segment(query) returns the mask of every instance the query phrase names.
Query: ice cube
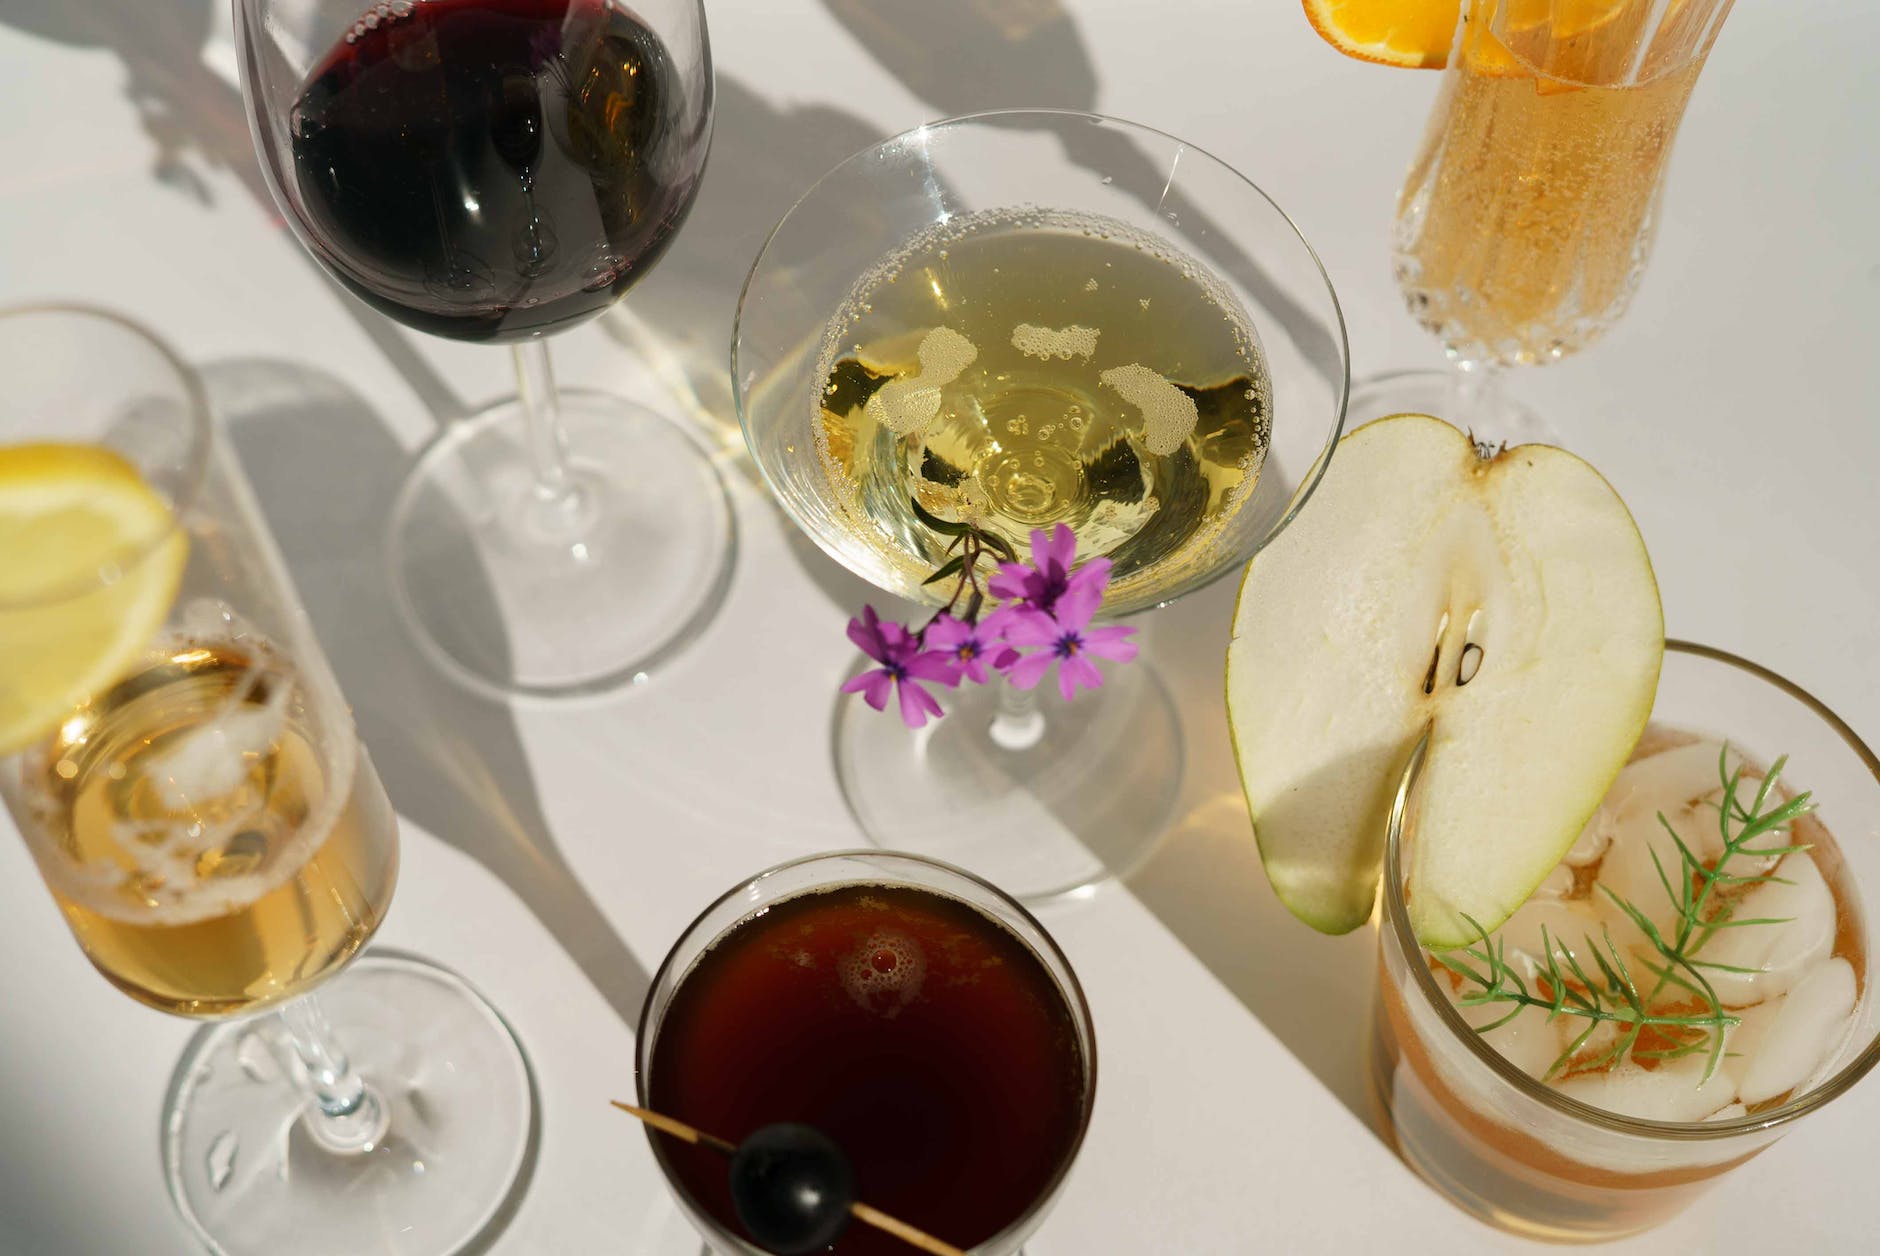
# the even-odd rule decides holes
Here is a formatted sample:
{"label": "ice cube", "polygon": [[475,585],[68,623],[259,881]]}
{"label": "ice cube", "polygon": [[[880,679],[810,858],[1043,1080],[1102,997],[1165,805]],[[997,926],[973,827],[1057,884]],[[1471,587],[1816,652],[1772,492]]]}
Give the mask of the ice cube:
{"label": "ice cube", "polygon": [[1616,820],[1616,809],[1603,801],[1583,827],[1581,833],[1562,860],[1565,865],[1574,868],[1585,866],[1596,861],[1604,854],[1612,839],[1613,826]]}
{"label": "ice cube", "polygon": [[1602,944],[1600,920],[1584,901],[1537,897],[1523,905],[1497,932],[1497,941],[1505,944],[1508,962],[1528,980],[1545,967],[1547,947],[1543,942],[1543,929],[1557,956],[1571,955],[1590,973],[1597,973],[1596,963],[1588,953],[1587,946]]}
{"label": "ice cube", "polygon": [[[1483,1041],[1528,1075],[1537,1079],[1543,1077],[1558,1057],[1565,1044],[1561,1036],[1561,1025],[1557,1022],[1550,1023],[1547,1011],[1527,1006],[1506,1023],[1482,1033]],[[1491,1003],[1471,1007],[1459,1006],[1458,1011],[1473,1028],[1491,1024],[1507,1015],[1512,1008],[1508,1003]],[[1476,989],[1472,983],[1465,983],[1460,994]]]}
{"label": "ice cube", "polygon": [[1708,1057],[1702,1052],[1665,1062],[1650,1070],[1631,1060],[1601,1072],[1584,1074],[1555,1083],[1561,1093],[1600,1109],[1649,1120],[1673,1122],[1697,1122],[1731,1103],[1736,1097],[1735,1079],[1721,1068],[1705,1079]]}
{"label": "ice cube", "polygon": [[[1723,743],[1706,738],[1636,760],[1621,770],[1607,794],[1605,805],[1622,813],[1642,812],[1648,816],[1658,810],[1684,809],[1721,786],[1719,763]],[[1742,758],[1731,749],[1727,757],[1727,772],[1742,767]]]}
{"label": "ice cube", "polygon": [[1708,1122],[1716,1122],[1734,1120],[1747,1115],[1747,1108],[1740,1102],[1733,1102],[1703,1118]]}
{"label": "ice cube", "polygon": [[1556,866],[1533,892],[1532,898],[1547,899],[1564,899],[1572,893],[1576,880],[1573,868],[1563,863]]}
{"label": "ice cube", "polygon": [[1737,1065],[1741,1075],[1740,1096],[1745,1103],[1755,1104],[1781,1096],[1813,1078],[1845,1038],[1857,995],[1857,985],[1852,965],[1837,956],[1816,967],[1778,1002],[1770,1005],[1765,1015],[1746,1019],[1729,1045],[1740,1053]]}
{"label": "ice cube", "polygon": [[1755,885],[1731,903],[1730,920],[1779,920],[1785,923],[1746,924],[1718,929],[1693,957],[1707,963],[1759,971],[1738,974],[1709,968],[1703,970],[1725,1007],[1750,1006],[1789,992],[1832,948],[1837,918],[1836,903],[1814,860],[1804,851],[1784,857],[1774,870],[1780,880]]}
{"label": "ice cube", "polygon": [[[1691,871],[1665,825],[1667,821],[1693,853],[1701,855],[1703,822],[1686,809],[1664,811],[1664,823],[1655,812],[1643,808],[1624,813],[1615,827],[1614,839],[1599,870],[1598,884],[1641,911],[1663,935],[1672,932],[1680,914],[1670,891],[1680,889],[1680,878],[1688,879]],[[1592,899],[1600,916],[1620,945],[1637,948],[1649,946],[1644,933],[1607,893],[1596,889]],[[1714,835],[1714,813],[1710,821]]]}

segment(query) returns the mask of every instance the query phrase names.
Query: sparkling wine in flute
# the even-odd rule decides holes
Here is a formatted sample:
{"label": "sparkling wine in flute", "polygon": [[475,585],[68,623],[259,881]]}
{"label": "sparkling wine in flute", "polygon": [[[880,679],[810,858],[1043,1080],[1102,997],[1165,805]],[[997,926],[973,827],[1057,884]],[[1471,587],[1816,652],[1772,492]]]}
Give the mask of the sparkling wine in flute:
{"label": "sparkling wine in flute", "polygon": [[1401,192],[1395,228],[1395,270],[1413,315],[1463,360],[1529,364],[1553,361],[1592,342],[1621,316],[1643,273],[1651,243],[1655,206],[1677,127],[1703,64],[1701,57],[1636,82],[1617,82],[1616,67],[1606,64],[1621,49],[1598,45],[1575,60],[1573,40],[1545,45],[1550,70],[1589,81],[1548,77],[1516,58],[1480,19],[1485,10],[1478,5],[1445,82],[1420,151]]}
{"label": "sparkling wine in flute", "polygon": [[162,645],[149,664],[66,718],[54,736],[21,763],[25,815],[55,897],[88,958],[113,984],[142,1002],[174,1014],[211,1018],[245,1012],[300,995],[340,968],[371,936],[387,909],[397,871],[395,817],[368,760],[354,755],[349,737],[343,762],[326,753],[317,718],[287,662],[248,642],[177,638]]}
{"label": "sparkling wine in flute", "polygon": [[1233,296],[1204,267],[1153,236],[1097,215],[1030,210],[982,212],[952,219],[916,236],[864,276],[828,325],[819,359],[816,438],[853,538],[899,570],[910,597],[944,560],[949,538],[922,522],[917,511],[994,532],[1022,549],[1031,530],[1065,523],[1076,533],[1081,556],[1107,555],[1115,564],[1109,603],[1143,604],[1219,562],[1211,548],[1259,476],[1271,433],[1272,394],[1265,360],[1251,323]]}

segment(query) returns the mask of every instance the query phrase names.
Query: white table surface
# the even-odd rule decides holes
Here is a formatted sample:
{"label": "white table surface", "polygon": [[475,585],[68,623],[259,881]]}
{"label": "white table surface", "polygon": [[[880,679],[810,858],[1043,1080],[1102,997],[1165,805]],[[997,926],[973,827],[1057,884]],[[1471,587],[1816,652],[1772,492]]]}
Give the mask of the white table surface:
{"label": "white table surface", "polygon": [[[868,592],[792,533],[739,455],[722,366],[737,287],[767,228],[803,187],[847,152],[927,118],[1006,104],[1093,107],[1181,134],[1246,172],[1293,214],[1321,253],[1346,307],[1356,373],[1439,362],[1435,344],[1406,317],[1388,271],[1386,225],[1437,76],[1359,65],[1322,46],[1292,0],[1069,0],[1023,56],[999,45],[1004,0],[717,0],[709,6],[720,99],[713,161],[694,215],[658,271],[611,314],[557,342],[561,375],[694,415],[723,440],[740,530],[735,577],[723,610],[689,650],[642,688],[576,708],[503,709],[464,695],[430,673],[393,622],[375,556],[386,505],[412,448],[446,418],[505,390],[506,355],[405,333],[335,292],[294,244],[263,193],[225,67],[233,64],[221,0],[5,0],[0,5],[0,300],[63,297],[113,305],[155,326],[206,374],[405,823],[403,875],[381,942],[443,960],[476,981],[518,1029],[541,1087],[539,1158],[495,1253],[692,1253],[638,1131],[603,1101],[632,1091],[633,1022],[648,974],[695,910],[736,879],[786,857],[860,842],[838,796],[826,747],[835,687],[852,657],[841,627]],[[1880,420],[1869,368],[1880,341],[1880,73],[1880,11],[1867,0],[1739,4],[1696,91],[1672,171],[1655,258],[1632,310],[1609,340],[1571,361],[1512,381],[1618,488],[1641,523],[1659,574],[1668,628],[1770,664],[1830,700],[1869,740],[1880,736]],[[1285,916],[1261,876],[1228,753],[1217,672],[1234,593],[1230,580],[1148,620],[1148,642],[1180,693],[1191,752],[1180,827],[1132,887],[1048,916],[1095,1005],[1104,1068],[1095,1124],[1071,1183],[1032,1256],[1524,1249],[1451,1208],[1398,1162],[1369,1125],[1362,1072],[1374,939],[1322,939]],[[137,1007],[89,971],[17,840],[0,857],[0,1252],[53,1255],[192,1252],[160,1182],[156,1123],[169,1071],[193,1027]],[[1871,1081],[1794,1132],[1695,1211],[1621,1250],[1871,1251],[1880,1081]],[[932,58],[906,57],[895,30],[915,33]]]}

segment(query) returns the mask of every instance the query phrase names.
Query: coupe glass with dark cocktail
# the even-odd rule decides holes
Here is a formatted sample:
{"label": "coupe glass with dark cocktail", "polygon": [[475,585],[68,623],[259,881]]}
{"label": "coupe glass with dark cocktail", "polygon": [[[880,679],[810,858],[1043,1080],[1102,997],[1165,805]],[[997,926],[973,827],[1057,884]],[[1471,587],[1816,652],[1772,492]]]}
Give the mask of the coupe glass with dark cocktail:
{"label": "coupe glass with dark cocktail", "polygon": [[[854,1168],[856,1198],[960,1248],[983,1254],[1015,1253],[1054,1201],[1082,1141],[1094,1100],[1096,1051],[1088,1009],[1067,960],[1036,920],[1012,899],[970,874],[914,856],[858,850],[784,863],[734,888],[705,911],[677,942],[653,982],[638,1036],[639,1103],[732,1143],[783,1121],[811,1126],[833,1140]],[[723,1156],[648,1130],[655,1154],[686,1212],[714,1250],[732,1256],[764,1252],[738,1217]],[[910,1250],[899,1238],[854,1224],[829,1249],[844,1256],[898,1256]]]}

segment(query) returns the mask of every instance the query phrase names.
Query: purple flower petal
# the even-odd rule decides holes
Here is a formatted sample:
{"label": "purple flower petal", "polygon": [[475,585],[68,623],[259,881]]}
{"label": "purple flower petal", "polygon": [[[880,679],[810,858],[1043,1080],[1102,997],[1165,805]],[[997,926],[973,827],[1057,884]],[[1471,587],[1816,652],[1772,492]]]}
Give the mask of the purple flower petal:
{"label": "purple flower petal", "polygon": [[847,632],[849,639],[870,658],[878,662],[887,662],[887,647],[880,631],[879,619],[873,607],[864,605],[861,618],[853,618],[849,621]]}
{"label": "purple flower petal", "polygon": [[1060,692],[1066,701],[1071,700],[1079,686],[1093,690],[1100,688],[1103,682],[1101,674],[1094,664],[1080,652],[1065,656],[1061,661],[1058,675]]}
{"label": "purple flower petal", "polygon": [[1004,630],[1004,640],[1015,646],[1052,646],[1064,633],[1054,616],[1042,611],[1027,609],[1015,609]]}
{"label": "purple flower petal", "polygon": [[939,717],[943,712],[936,699],[917,682],[907,681],[899,685],[900,712],[904,722],[911,730],[923,727],[929,717]]}
{"label": "purple flower petal", "polygon": [[1033,689],[1040,683],[1056,659],[1051,651],[1042,650],[1020,657],[1006,672],[1009,682],[1021,690]]}
{"label": "purple flower petal", "polygon": [[977,636],[982,645],[988,645],[1001,639],[1007,627],[1018,612],[1019,608],[1009,606],[996,609],[983,617],[977,625]]}
{"label": "purple flower petal", "polygon": [[925,633],[924,642],[927,647],[950,650],[973,640],[977,631],[975,626],[943,613],[929,625]]}
{"label": "purple flower petal", "polygon": [[1038,580],[1038,574],[1030,565],[1017,562],[1000,563],[994,574],[988,579],[987,590],[992,596],[1007,600],[1016,600],[1028,598],[1032,587]]}
{"label": "purple flower petal", "polygon": [[1003,646],[994,653],[991,658],[991,664],[994,669],[1002,673],[1008,672],[1024,657],[1020,651],[1009,646]]}
{"label": "purple flower petal", "polygon": [[1075,557],[1076,541],[1074,532],[1065,524],[1057,523],[1049,537],[1040,528],[1031,532],[1031,545],[1034,563],[1040,572],[1050,575],[1054,566],[1057,574],[1068,571]]}
{"label": "purple flower petal", "polygon": [[1138,631],[1133,627],[1110,625],[1085,630],[1082,634],[1083,652],[1119,662],[1129,662],[1137,656],[1139,647],[1136,643],[1127,639]]}
{"label": "purple flower petal", "polygon": [[883,710],[894,687],[894,683],[889,673],[883,669],[873,669],[850,680],[841,687],[842,692],[861,692],[869,706],[876,710]]}
{"label": "purple flower petal", "polygon": [[1068,631],[1078,631],[1088,624],[1100,605],[1110,577],[1111,561],[1105,558],[1097,558],[1085,563],[1069,576],[1065,587],[1052,609],[1061,626]]}
{"label": "purple flower petal", "polygon": [[[910,679],[943,683],[951,687],[958,686],[960,679],[958,663],[955,657],[949,652],[934,650],[916,654],[905,661],[904,666],[907,675]],[[904,688],[909,681],[903,681]]]}

